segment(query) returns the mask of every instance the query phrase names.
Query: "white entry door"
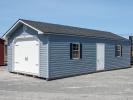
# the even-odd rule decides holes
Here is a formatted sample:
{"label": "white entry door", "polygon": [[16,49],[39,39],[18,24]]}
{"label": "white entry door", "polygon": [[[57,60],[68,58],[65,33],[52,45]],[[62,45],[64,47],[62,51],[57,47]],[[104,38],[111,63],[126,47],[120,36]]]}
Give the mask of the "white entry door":
{"label": "white entry door", "polygon": [[97,43],[96,46],[96,57],[97,55],[96,60],[97,68],[98,72],[100,70],[104,70],[105,64],[105,44],[103,43]]}
{"label": "white entry door", "polygon": [[38,75],[39,73],[39,45],[38,41],[32,40],[28,41],[19,41],[14,44],[14,69],[16,72],[20,72],[34,75]]}

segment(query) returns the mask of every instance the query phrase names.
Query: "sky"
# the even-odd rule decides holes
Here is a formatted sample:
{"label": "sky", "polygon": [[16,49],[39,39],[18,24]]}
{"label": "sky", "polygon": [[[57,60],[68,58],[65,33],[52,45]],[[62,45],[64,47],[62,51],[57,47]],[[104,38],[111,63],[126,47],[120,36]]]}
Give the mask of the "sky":
{"label": "sky", "polygon": [[67,25],[79,27],[92,29],[106,31],[113,32],[113,33],[126,37],[127,39],[129,35],[133,35],[133,0],[1,0],[0,3],[0,36],[1,36],[19,19],[25,19],[39,21],[53,23]]}

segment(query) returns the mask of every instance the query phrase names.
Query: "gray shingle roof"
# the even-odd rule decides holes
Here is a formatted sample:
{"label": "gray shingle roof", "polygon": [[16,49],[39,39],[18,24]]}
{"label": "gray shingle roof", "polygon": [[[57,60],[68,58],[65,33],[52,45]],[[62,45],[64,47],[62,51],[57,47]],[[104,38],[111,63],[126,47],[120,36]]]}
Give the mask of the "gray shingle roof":
{"label": "gray shingle roof", "polygon": [[102,31],[89,29],[76,27],[68,26],[64,25],[54,24],[42,22],[28,20],[20,19],[21,20],[26,23],[30,25],[43,32],[47,34],[48,33],[64,34],[75,35],[85,36],[98,37],[107,38],[111,39],[120,40],[126,40],[124,39],[128,40],[125,38],[120,36],[113,33],[109,32]]}

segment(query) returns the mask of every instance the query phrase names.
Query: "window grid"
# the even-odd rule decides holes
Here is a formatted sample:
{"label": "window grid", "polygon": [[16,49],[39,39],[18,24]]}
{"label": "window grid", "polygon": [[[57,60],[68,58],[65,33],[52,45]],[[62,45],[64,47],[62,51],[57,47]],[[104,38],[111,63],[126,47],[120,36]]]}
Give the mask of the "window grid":
{"label": "window grid", "polygon": [[115,56],[117,57],[121,57],[122,55],[122,46],[120,45],[116,45],[115,52]]}
{"label": "window grid", "polygon": [[78,43],[73,43],[72,46],[72,59],[80,59],[80,44]]}

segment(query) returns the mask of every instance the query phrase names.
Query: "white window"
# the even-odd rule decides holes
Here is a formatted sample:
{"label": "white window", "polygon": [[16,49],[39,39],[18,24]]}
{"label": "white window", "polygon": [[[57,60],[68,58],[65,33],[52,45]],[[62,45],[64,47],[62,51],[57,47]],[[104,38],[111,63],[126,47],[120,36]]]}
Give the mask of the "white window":
{"label": "white window", "polygon": [[118,57],[122,56],[122,46],[120,45],[116,45],[115,48],[115,56]]}
{"label": "white window", "polygon": [[81,44],[79,43],[71,43],[70,46],[70,58],[73,59],[80,59],[81,57]]}

